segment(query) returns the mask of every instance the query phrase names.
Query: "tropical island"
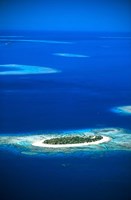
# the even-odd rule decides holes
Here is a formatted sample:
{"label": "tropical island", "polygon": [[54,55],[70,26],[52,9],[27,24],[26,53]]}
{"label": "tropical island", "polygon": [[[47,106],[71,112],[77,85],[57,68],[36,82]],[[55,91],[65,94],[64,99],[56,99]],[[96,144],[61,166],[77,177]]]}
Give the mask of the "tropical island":
{"label": "tropical island", "polygon": [[110,137],[98,135],[86,135],[82,136],[76,135],[72,136],[73,135],[69,136],[61,136],[60,138],[60,136],[47,139],[43,139],[41,138],[40,140],[36,141],[31,145],[39,147],[56,148],[60,148],[73,147],[79,147],[91,145],[97,145],[103,143],[108,142],[112,139]]}
{"label": "tropical island", "polygon": [[67,136],[63,137],[58,137],[44,140],[44,142],[42,143],[55,145],[60,144],[76,144],[83,143],[87,142],[85,143],[94,142],[100,140],[103,138],[101,135],[93,136],[89,135],[91,136],[80,137],[82,136],[71,136],[65,137]]}
{"label": "tropical island", "polygon": [[[69,152],[69,151],[71,147],[71,152],[77,150],[84,150],[84,152],[88,151],[97,150],[99,151],[104,150],[127,150],[131,151],[131,130],[128,130],[120,128],[100,128],[98,129],[87,129],[75,130],[51,133],[43,133],[31,134],[33,133],[27,134],[28,133],[22,134],[1,134],[0,137],[0,148],[3,148],[15,152],[14,148],[22,153],[22,154],[27,155],[36,155],[40,153],[52,153],[54,154],[55,152],[59,153],[64,152],[64,153]],[[51,144],[53,139],[53,141],[57,144]],[[63,144],[63,139],[65,142],[65,144]],[[58,144],[61,142],[62,140],[62,144]]]}

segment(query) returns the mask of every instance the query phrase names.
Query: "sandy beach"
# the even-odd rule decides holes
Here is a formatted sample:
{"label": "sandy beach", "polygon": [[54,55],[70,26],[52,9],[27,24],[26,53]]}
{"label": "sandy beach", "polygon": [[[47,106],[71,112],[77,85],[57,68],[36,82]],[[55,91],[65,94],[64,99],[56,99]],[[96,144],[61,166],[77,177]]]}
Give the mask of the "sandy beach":
{"label": "sandy beach", "polygon": [[88,142],[76,144],[64,144],[56,145],[46,144],[45,145],[44,140],[39,140],[31,144],[34,146],[40,147],[53,148],[64,148],[75,147],[79,147],[91,145],[97,145],[103,143],[109,142],[111,139],[111,138],[106,136],[102,136],[103,138],[102,139],[98,141],[92,142],[86,143]]}

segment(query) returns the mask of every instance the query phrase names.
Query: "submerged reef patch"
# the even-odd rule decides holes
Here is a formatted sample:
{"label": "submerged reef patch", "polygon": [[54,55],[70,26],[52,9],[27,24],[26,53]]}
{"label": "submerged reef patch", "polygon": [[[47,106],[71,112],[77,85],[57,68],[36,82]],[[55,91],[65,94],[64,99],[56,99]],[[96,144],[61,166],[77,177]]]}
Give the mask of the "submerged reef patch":
{"label": "submerged reef patch", "polygon": [[34,74],[42,74],[57,73],[61,71],[55,69],[41,66],[26,65],[12,64],[2,64],[1,63],[0,68],[4,69],[5,67],[5,71],[1,70],[3,71],[0,71],[0,75],[19,75]]}
{"label": "submerged reef patch", "polygon": [[113,108],[112,111],[119,114],[126,115],[131,115],[131,105],[126,105],[128,106],[121,106]]}

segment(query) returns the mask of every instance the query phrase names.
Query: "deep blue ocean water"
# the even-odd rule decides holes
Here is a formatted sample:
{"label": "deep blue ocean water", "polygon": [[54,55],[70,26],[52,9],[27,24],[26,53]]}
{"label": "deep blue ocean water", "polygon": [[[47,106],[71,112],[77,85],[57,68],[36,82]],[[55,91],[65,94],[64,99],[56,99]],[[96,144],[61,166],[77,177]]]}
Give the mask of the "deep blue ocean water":
{"label": "deep blue ocean water", "polygon": [[[36,39],[41,40],[66,41],[71,43],[53,43],[28,42],[12,41],[10,43],[8,37],[6,46],[5,42],[0,42],[0,64],[13,64],[34,65],[54,68],[61,71],[61,73],[33,75],[16,75],[0,76],[0,119],[1,123],[0,128],[0,133],[4,134],[36,133],[40,131],[49,132],[53,131],[82,129],[87,128],[119,127],[131,130],[131,118],[129,115],[121,116],[110,111],[114,107],[124,105],[131,105],[131,83],[130,79],[131,75],[131,39],[129,34],[123,35],[119,33],[111,34],[87,34],[74,33],[68,34],[64,33],[50,34],[44,33],[39,35],[31,33],[22,33],[25,39],[31,40]],[[131,154],[129,151],[93,152],[85,155],[81,153],[66,155],[42,156],[34,156],[24,155],[7,150],[1,150],[0,161],[0,187],[3,199],[36,199],[40,200],[53,199],[80,199],[84,200],[104,199],[125,200],[131,198]],[[86,58],[55,56],[55,53],[61,53],[80,54],[90,56]],[[5,70],[1,67],[1,71]]]}

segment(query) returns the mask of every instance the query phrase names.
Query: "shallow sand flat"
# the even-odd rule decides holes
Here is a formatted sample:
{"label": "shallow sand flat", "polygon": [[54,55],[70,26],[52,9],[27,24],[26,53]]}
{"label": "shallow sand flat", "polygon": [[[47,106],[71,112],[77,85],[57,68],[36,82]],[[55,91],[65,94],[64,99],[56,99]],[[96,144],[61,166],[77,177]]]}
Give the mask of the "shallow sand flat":
{"label": "shallow sand flat", "polygon": [[52,68],[40,66],[25,65],[13,64],[2,64],[4,65],[0,65],[0,67],[5,68],[5,71],[1,71],[0,74],[1,75],[18,75],[33,74],[45,74],[56,73],[61,72],[57,70]]}
{"label": "shallow sand flat", "polygon": [[120,114],[127,114],[131,115],[131,105],[127,105],[129,106],[120,106],[113,109],[111,110],[114,112]]}

